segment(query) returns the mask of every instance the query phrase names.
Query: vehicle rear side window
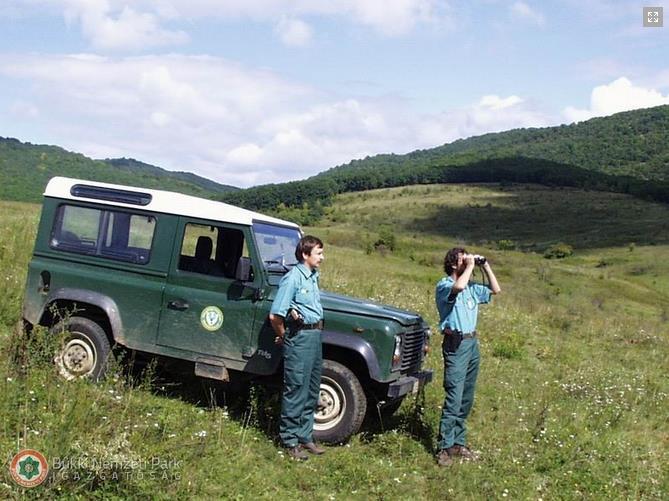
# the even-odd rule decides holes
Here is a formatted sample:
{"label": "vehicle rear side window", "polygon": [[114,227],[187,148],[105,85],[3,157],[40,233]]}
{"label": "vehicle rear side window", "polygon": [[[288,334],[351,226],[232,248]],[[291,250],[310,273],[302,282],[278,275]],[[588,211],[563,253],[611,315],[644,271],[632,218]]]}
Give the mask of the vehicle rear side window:
{"label": "vehicle rear side window", "polygon": [[98,256],[110,259],[140,264],[145,264],[149,262],[150,254],[156,223],[156,217],[126,212],[69,205],[61,205],[58,209],[52,232],[50,243],[50,247],[68,252]]}

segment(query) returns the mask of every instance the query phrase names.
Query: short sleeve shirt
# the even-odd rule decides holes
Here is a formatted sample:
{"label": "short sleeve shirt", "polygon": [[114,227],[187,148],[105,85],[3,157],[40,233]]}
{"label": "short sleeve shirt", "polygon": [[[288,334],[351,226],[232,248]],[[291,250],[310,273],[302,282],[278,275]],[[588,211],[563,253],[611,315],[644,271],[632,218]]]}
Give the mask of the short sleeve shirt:
{"label": "short sleeve shirt", "polygon": [[299,263],[286,273],[279,284],[279,288],[271,308],[270,313],[278,316],[286,317],[290,309],[294,308],[299,312],[306,324],[316,323],[323,318],[323,310],[321,305],[319,288],[318,284],[319,274],[317,270],[310,270],[303,263]]}
{"label": "short sleeve shirt", "polygon": [[436,305],[439,313],[440,321],[440,330],[442,331],[446,328],[454,330],[458,330],[464,333],[469,333],[476,330],[478,311],[478,305],[490,302],[492,294],[491,290],[486,286],[476,283],[469,283],[459,294],[451,295],[453,285],[455,284],[455,280],[451,277],[444,277],[437,283],[436,290]]}

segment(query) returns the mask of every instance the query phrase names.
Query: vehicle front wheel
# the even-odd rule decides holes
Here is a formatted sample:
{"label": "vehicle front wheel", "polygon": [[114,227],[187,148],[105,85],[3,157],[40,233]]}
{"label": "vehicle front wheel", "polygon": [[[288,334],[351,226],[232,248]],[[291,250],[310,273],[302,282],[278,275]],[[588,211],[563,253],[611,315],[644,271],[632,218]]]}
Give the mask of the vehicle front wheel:
{"label": "vehicle front wheel", "polygon": [[367,403],[364,391],[356,375],[349,369],[340,363],[329,360],[324,360],[321,381],[318,407],[315,413],[314,430],[314,436],[316,440],[328,443],[340,443],[347,440],[360,429],[366,413]]}
{"label": "vehicle front wheel", "polygon": [[55,334],[66,333],[61,346],[57,352],[54,360],[61,376],[68,380],[85,377],[97,381],[104,376],[107,366],[108,359],[111,350],[108,338],[103,328],[95,322],[87,318],[81,317],[71,317],[52,327],[51,332]]}

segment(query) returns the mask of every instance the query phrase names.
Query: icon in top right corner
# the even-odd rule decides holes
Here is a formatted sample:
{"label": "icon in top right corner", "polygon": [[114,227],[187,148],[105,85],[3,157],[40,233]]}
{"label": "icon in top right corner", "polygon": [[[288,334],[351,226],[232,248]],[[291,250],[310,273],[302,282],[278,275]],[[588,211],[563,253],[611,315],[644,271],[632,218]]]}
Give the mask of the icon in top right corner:
{"label": "icon in top right corner", "polygon": [[660,7],[643,7],[643,27],[663,27],[663,7],[659,6]]}

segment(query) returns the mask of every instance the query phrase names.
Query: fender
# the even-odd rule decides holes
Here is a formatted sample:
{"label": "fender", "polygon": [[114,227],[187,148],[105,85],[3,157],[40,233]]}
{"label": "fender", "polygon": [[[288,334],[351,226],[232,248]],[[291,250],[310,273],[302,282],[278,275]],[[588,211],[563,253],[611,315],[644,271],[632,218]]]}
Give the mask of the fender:
{"label": "fender", "polygon": [[381,381],[381,373],[377,357],[375,352],[371,345],[365,340],[359,337],[334,331],[323,330],[322,335],[322,343],[325,345],[330,345],[345,348],[353,351],[361,355],[367,366],[371,380]]}
{"label": "fender", "polygon": [[59,288],[49,293],[45,304],[38,318],[42,318],[48,305],[59,300],[65,300],[77,303],[88,304],[99,307],[106,313],[110,323],[114,340],[121,344],[124,344],[124,329],[117,305],[110,297],[104,295],[90,290],[71,288]]}

